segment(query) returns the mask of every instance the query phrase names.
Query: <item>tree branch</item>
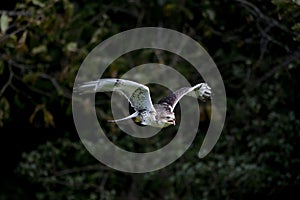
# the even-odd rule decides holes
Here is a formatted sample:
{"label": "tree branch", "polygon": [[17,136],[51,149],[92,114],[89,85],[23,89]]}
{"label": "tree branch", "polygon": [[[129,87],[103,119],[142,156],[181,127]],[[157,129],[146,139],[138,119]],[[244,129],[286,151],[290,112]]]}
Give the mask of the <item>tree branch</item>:
{"label": "tree branch", "polygon": [[54,176],[63,176],[69,174],[77,173],[87,171],[105,170],[109,170],[108,168],[104,167],[103,166],[99,164],[94,164],[96,165],[90,165],[82,167],[76,168],[67,169],[59,171],[54,172]]}
{"label": "tree branch", "polygon": [[11,63],[9,60],[8,64],[9,62],[8,66],[9,70],[9,76],[8,80],[2,88],[0,92],[0,96],[2,96],[5,91],[9,85],[10,85],[14,74],[11,67]]}
{"label": "tree branch", "polygon": [[267,73],[259,79],[258,79],[257,83],[258,85],[260,84],[272,76],[280,67],[284,67],[288,66],[288,64],[294,61],[299,60],[300,56],[300,51],[296,52],[292,55],[287,58],[281,65],[278,65],[274,67]]}

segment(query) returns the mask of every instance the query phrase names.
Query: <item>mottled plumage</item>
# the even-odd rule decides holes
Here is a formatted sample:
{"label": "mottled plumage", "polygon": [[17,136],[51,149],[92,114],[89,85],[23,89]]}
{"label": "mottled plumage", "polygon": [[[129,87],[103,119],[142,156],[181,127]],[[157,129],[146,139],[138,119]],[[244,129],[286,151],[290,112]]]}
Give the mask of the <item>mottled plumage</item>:
{"label": "mottled plumage", "polygon": [[174,110],[176,105],[183,96],[187,95],[202,99],[203,100],[210,98],[211,90],[209,86],[205,83],[201,83],[196,85],[192,87],[185,87],[177,90],[159,101],[158,104],[152,104],[149,88],[146,86],[129,80],[119,79],[101,79],[94,81],[86,82],[75,87],[74,91],[82,94],[86,93],[105,92],[110,92],[114,91],[118,92],[126,97],[135,111],[132,115],[124,118],[115,120],[111,120],[111,122],[123,121],[128,119],[135,118],[140,124],[163,128],[168,126],[172,124],[175,125],[175,117]]}

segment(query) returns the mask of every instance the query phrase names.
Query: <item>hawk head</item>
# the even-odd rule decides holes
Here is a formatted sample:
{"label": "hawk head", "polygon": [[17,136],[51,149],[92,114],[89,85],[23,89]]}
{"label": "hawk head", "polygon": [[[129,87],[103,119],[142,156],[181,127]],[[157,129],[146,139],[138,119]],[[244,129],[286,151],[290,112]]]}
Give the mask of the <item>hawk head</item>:
{"label": "hawk head", "polygon": [[171,106],[167,104],[155,104],[154,106],[156,110],[156,122],[159,127],[166,127],[170,125],[175,125],[175,115],[173,111]]}

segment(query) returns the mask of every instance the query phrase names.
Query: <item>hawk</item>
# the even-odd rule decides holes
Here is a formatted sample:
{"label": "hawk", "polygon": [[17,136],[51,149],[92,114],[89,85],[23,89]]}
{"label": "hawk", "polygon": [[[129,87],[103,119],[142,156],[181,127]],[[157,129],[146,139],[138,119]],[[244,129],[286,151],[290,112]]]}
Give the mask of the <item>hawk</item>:
{"label": "hawk", "polygon": [[157,127],[162,128],[166,127],[170,125],[175,125],[175,118],[174,109],[176,105],[182,97],[186,95],[195,97],[199,98],[204,101],[210,98],[211,94],[211,88],[205,83],[200,83],[192,87],[184,87],[179,89],[167,96],[160,100],[157,104],[153,104],[151,99],[150,92],[148,87],[142,84],[133,81],[122,79],[107,78],[105,79],[99,79],[95,81],[85,82],[81,84],[74,88],[74,92],[77,92],[81,94],[101,92],[111,92],[115,91],[125,96],[126,98],[134,109],[134,113],[124,118],[114,120],[110,120],[110,122],[116,122],[130,119],[135,118],[142,125]]}

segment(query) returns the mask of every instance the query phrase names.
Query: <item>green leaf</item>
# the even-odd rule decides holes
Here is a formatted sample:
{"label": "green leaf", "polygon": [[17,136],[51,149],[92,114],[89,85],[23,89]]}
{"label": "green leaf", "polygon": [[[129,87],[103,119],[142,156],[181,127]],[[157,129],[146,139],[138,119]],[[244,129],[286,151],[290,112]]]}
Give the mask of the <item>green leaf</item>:
{"label": "green leaf", "polygon": [[72,52],[78,51],[77,50],[77,43],[75,42],[71,42],[69,43],[68,43],[66,47],[67,51]]}
{"label": "green leaf", "polygon": [[194,18],[194,14],[188,9],[183,7],[182,9],[185,15],[191,20]]}
{"label": "green leaf", "polygon": [[63,2],[64,8],[69,17],[71,17],[73,15],[74,11],[74,5],[67,0],[64,0]]}
{"label": "green leaf", "polygon": [[35,6],[36,5],[40,7],[44,7],[46,5],[38,0],[32,0],[32,2]]}
{"label": "green leaf", "polygon": [[28,31],[24,31],[21,37],[18,42],[20,44],[25,44],[27,37],[27,35]]}
{"label": "green leaf", "polygon": [[39,45],[41,46],[34,47],[32,50],[32,54],[36,55],[37,54],[43,53],[47,51],[47,47],[44,45]]}
{"label": "green leaf", "polygon": [[292,30],[298,31],[299,30],[300,32],[300,23],[296,23],[296,24],[292,26]]}
{"label": "green leaf", "polygon": [[4,33],[5,33],[8,28],[10,20],[10,18],[5,14],[7,13],[3,13],[1,16],[1,32]]}
{"label": "green leaf", "polygon": [[0,75],[2,75],[4,71],[4,62],[0,60]]}
{"label": "green leaf", "polygon": [[28,83],[33,84],[35,83],[39,76],[39,73],[31,73],[24,75],[22,79],[24,82],[28,84]]}
{"label": "green leaf", "polygon": [[44,119],[44,120],[46,127],[53,126],[53,127],[55,126],[54,122],[54,118],[52,114],[44,107],[43,109]]}

